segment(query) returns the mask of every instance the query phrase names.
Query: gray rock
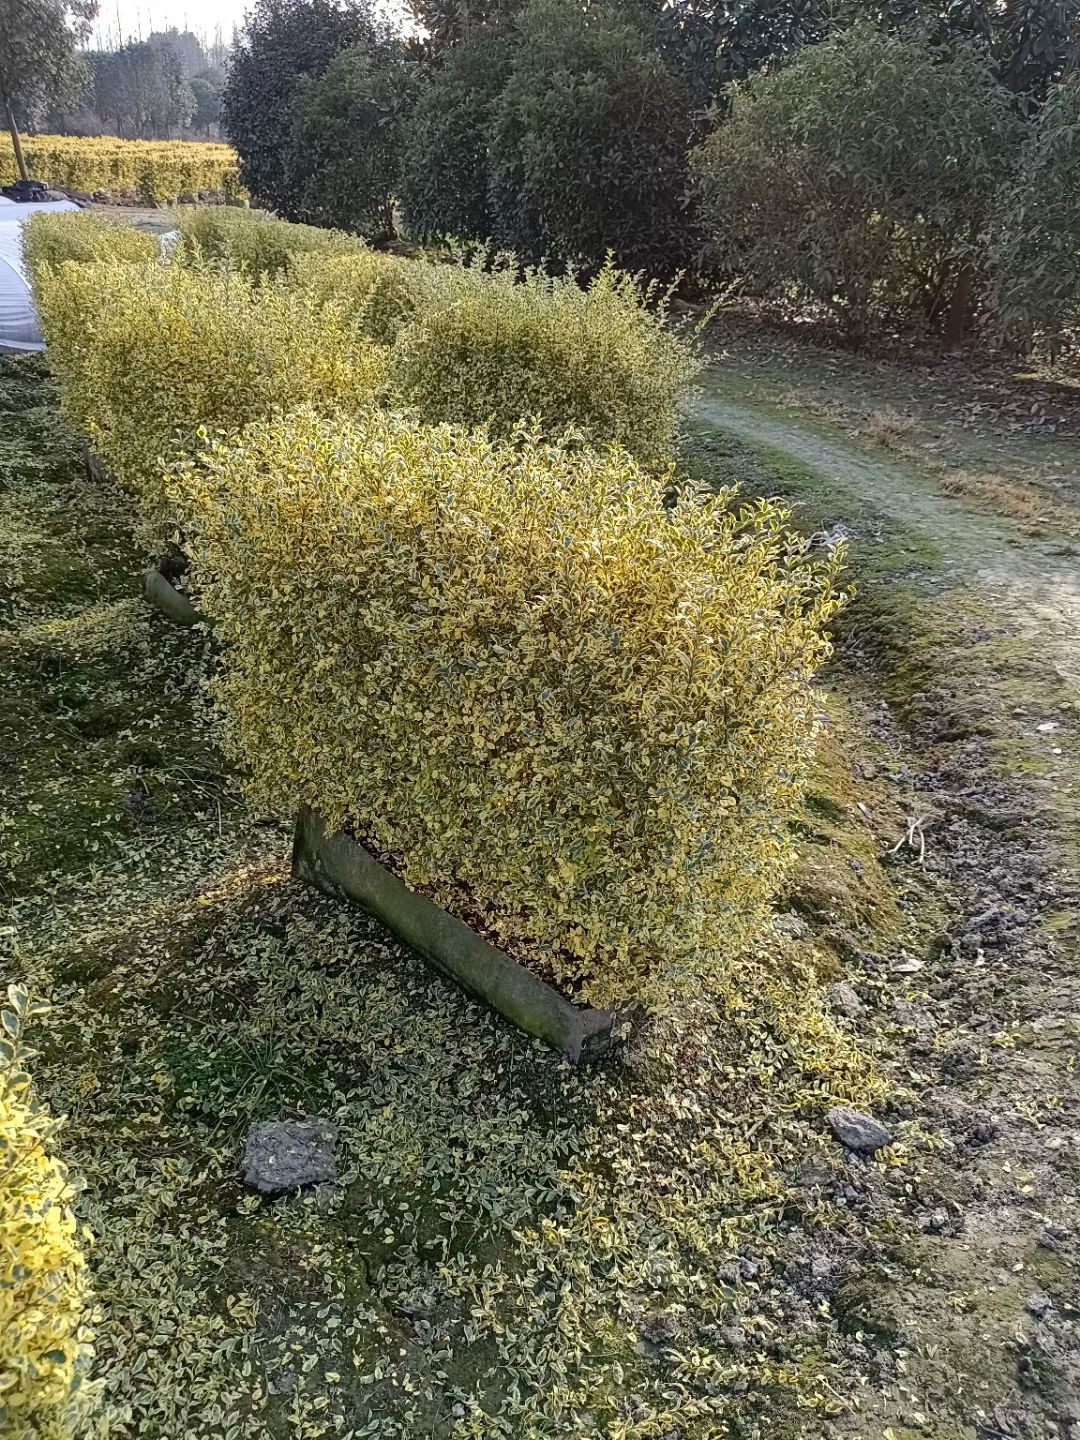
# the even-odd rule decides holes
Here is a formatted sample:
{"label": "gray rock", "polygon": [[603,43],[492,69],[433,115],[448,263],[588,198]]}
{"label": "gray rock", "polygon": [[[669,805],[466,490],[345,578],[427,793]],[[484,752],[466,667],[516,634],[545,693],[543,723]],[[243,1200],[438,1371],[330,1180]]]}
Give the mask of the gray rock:
{"label": "gray rock", "polygon": [[1026,1309],[1035,1318],[1040,1319],[1048,1313],[1052,1307],[1052,1303],[1048,1295],[1041,1291],[1035,1291],[1027,1298]]}
{"label": "gray rock", "polygon": [[796,940],[806,939],[811,933],[811,927],[805,918],[792,911],[780,914],[774,915],[773,920],[774,929],[781,934]]}
{"label": "gray rock", "polygon": [[847,982],[841,982],[829,986],[826,993],[828,1001],[832,1009],[848,1018],[857,1018],[865,1012],[865,1008],[854,987]]}
{"label": "gray rock", "polygon": [[335,1182],[337,1173],[334,1149],[337,1137],[337,1126],[327,1120],[259,1122],[250,1127],[246,1140],[243,1161],[243,1181],[261,1194],[275,1196],[307,1186]]}
{"label": "gray rock", "polygon": [[836,1138],[847,1148],[860,1153],[872,1153],[892,1142],[891,1132],[874,1118],[848,1108],[838,1106],[828,1110],[826,1118]]}

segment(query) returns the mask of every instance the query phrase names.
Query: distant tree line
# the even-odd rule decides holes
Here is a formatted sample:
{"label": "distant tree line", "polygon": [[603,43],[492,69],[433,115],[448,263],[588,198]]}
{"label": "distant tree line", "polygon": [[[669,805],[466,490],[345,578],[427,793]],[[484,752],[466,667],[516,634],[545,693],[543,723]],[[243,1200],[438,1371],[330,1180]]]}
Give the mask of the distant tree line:
{"label": "distant tree line", "polygon": [[[206,46],[194,33],[171,28],[109,49],[74,51],[62,86],[42,87],[15,100],[16,117],[22,129],[71,134],[112,134],[125,138],[215,137],[219,132],[221,94],[225,79],[226,48],[222,42]],[[50,0],[27,0],[38,8]]]}
{"label": "distant tree line", "polygon": [[762,297],[815,306],[857,339],[879,324],[920,322],[956,342],[987,313],[1012,335],[1061,334],[1080,312],[1080,130],[1077,125],[1080,0],[674,0],[407,0],[423,40],[398,35],[362,0],[258,0],[237,40],[224,93],[222,117],[253,198],[291,219],[342,226],[382,243],[400,229],[421,242],[486,241],[548,266],[595,270],[610,251],[624,266],[666,276],[688,269],[705,279],[729,278]]}

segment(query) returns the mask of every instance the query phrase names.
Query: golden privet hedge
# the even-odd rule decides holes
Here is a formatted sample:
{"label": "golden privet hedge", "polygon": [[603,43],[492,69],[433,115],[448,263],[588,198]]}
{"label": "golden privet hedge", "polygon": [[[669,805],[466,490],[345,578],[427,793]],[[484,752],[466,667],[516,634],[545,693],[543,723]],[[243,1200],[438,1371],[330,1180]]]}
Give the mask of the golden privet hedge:
{"label": "golden privet hedge", "polygon": [[35,290],[64,411],[139,503],[146,538],[156,543],[170,536],[178,521],[167,506],[163,482],[164,467],[196,444],[200,433],[232,432],[256,417],[309,400],[329,409],[353,410],[371,405],[385,369],[385,353],[332,304],[280,278],[256,282],[246,274],[193,259],[189,264],[114,261],[41,268],[34,277]]}
{"label": "golden privet hedge", "polygon": [[368,254],[364,241],[341,231],[282,221],[265,212],[217,206],[207,207],[182,206],[170,213],[170,220],[180,234],[183,252],[217,260],[255,275],[280,273],[298,256],[311,254],[320,260],[333,255]]}
{"label": "golden privet hedge", "polygon": [[727,497],[686,494],[665,510],[658,481],[621,448],[592,453],[537,441],[498,446],[482,433],[375,412],[344,422],[303,411],[255,425],[175,475],[205,601],[225,643],[217,686],[231,745],[257,802],[277,810],[306,803],[394,858],[406,882],[479,925],[498,943],[594,1004],[668,997],[739,949],[757,926],[788,860],[789,831],[814,729],[811,675],[828,651],[822,628],[836,607],[835,562],[813,567],[765,501],[735,509]]}
{"label": "golden privet hedge", "polygon": [[619,443],[645,464],[664,464],[670,457],[680,401],[698,368],[692,348],[667,326],[664,294],[607,264],[584,288],[573,276],[553,277],[536,270],[519,278],[515,267],[503,264],[487,274],[466,270],[475,283],[434,295],[396,335],[388,383],[398,403],[411,407],[424,419],[471,425],[490,422],[494,434],[508,436],[522,417],[536,417],[544,434],[555,437],[572,428],[593,441]]}
{"label": "golden privet hedge", "polygon": [[[229,145],[213,142],[125,140],[114,137],[81,137],[41,134],[21,137],[24,156],[30,173],[51,186],[87,193],[102,191],[152,204],[175,201],[182,194],[213,190],[230,199],[242,197],[236,152]],[[17,179],[17,167],[9,134],[0,134],[0,185]]]}
{"label": "golden privet hedge", "polygon": [[11,985],[0,1018],[0,1434],[11,1440],[61,1440],[71,1434],[81,1410],[92,1338],[85,1322],[88,1291],[83,1247],[88,1238],[71,1211],[73,1191],[64,1167],[51,1153],[58,1124],[34,1098],[25,1065],[30,1054],[22,1040],[24,1023],[43,1007],[32,1005],[23,990]]}
{"label": "golden privet hedge", "polygon": [[32,280],[45,266],[61,264],[68,261],[86,263],[106,259],[137,261],[152,259],[160,254],[160,242],[157,235],[106,219],[89,211],[41,212],[31,215],[23,226],[23,259]]}

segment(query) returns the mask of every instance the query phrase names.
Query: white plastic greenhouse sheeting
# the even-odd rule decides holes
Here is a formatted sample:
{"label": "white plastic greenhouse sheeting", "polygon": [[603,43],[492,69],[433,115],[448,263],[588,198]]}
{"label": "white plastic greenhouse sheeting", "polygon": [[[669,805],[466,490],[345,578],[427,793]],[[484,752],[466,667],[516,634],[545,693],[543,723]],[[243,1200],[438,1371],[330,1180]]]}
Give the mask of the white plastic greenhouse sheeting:
{"label": "white plastic greenhouse sheeting", "polygon": [[0,350],[39,351],[45,347],[22,260],[22,223],[31,214],[38,211],[68,211],[80,208],[72,201],[60,201],[19,204],[0,197]]}

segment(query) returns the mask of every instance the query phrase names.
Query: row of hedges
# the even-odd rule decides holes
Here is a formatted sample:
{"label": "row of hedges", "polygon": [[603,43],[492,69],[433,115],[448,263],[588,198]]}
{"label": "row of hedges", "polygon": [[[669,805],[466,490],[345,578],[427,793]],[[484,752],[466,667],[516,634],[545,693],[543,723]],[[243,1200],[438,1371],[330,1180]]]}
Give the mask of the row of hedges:
{"label": "row of hedges", "polygon": [[299,257],[271,278],[181,252],[179,260],[43,265],[34,276],[64,403],[124,480],[153,508],[167,497],[224,646],[214,685],[226,715],[228,744],[258,802],[275,809],[307,802],[392,857],[403,876],[587,1001],[667,1000],[735,958],[752,937],[789,858],[789,827],[814,732],[811,676],[828,649],[822,630],[837,604],[834,564],[812,564],[772,503],[739,506],[730,494],[703,497],[676,482],[671,468],[677,407],[694,362],[635,283],[608,268],[584,291],[571,280],[353,254]]}
{"label": "row of hedges", "polygon": [[[85,215],[37,215],[27,227],[26,256],[66,409],[125,484],[139,495],[145,521],[159,537],[168,523],[157,460],[192,448],[198,432],[229,432],[270,411],[310,402],[351,413],[376,403],[413,410],[428,419],[488,425],[504,438],[527,416],[547,438],[571,431],[594,442],[618,442],[644,462],[662,466],[671,455],[679,398],[696,369],[693,353],[664,323],[664,297],[608,266],[584,290],[572,279],[502,265],[434,265],[372,253],[354,238],[237,210],[180,212],[179,264],[144,258],[145,237]],[[117,231],[114,254],[102,255],[110,230]]]}
{"label": "row of hedges", "polygon": [[[56,187],[90,193],[100,190],[134,195],[147,204],[175,201],[178,197],[203,191],[221,192],[226,198],[241,198],[244,192],[237,175],[237,155],[230,145],[211,142],[126,140],[112,137],[80,137],[56,135],[24,136],[22,145],[28,169],[34,177]],[[0,135],[0,184],[10,183],[18,176],[11,139],[6,133]]]}

